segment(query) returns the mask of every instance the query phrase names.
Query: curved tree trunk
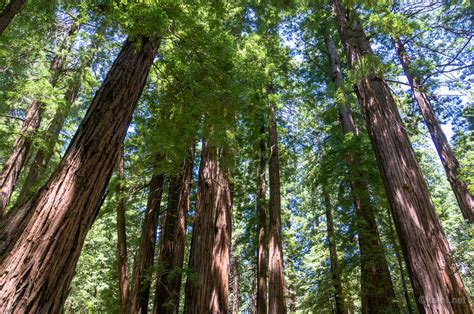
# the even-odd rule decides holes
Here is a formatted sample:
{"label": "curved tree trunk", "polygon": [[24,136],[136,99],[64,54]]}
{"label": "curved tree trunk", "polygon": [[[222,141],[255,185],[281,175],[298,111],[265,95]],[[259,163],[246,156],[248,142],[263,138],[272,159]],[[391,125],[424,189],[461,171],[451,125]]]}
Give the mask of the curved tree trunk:
{"label": "curved tree trunk", "polygon": [[340,274],[340,270],[338,264],[337,250],[335,240],[334,222],[333,221],[332,208],[330,199],[329,194],[325,189],[322,194],[324,199],[327,230],[329,247],[330,255],[330,267],[333,281],[333,285],[335,293],[335,314],[344,314],[348,312],[345,306],[344,296],[342,286],[342,282]]}
{"label": "curved tree trunk", "polygon": [[25,3],[27,1],[25,0],[11,0],[10,2],[5,8],[0,15],[0,35],[2,35],[5,30],[11,22],[15,16],[21,9]]}
{"label": "curved tree trunk", "polygon": [[[11,152],[4,164],[0,176],[0,218],[2,218],[3,214],[6,209],[19,178],[21,172],[24,166],[32,145],[33,136],[40,125],[42,113],[44,109],[44,103],[38,100],[34,100],[30,105],[27,111],[26,116],[20,131],[20,135],[16,138]],[[80,27],[80,23],[74,23],[66,36],[59,54],[54,57],[50,67],[51,77],[48,82],[54,87],[57,83],[66,61],[67,53],[71,47],[71,42]],[[65,53],[64,48],[69,48]]]}
{"label": "curved tree trunk", "polygon": [[43,188],[18,210],[23,213],[22,223],[11,241],[9,253],[0,263],[0,308],[8,312],[25,312],[34,313],[61,312],[66,299],[79,255],[87,234],[99,210],[109,180],[133,112],[144,87],[158,47],[157,41],[146,38],[139,38],[141,45],[137,46],[135,42],[127,40],[100,88],[97,92],[87,113],[57,169]]}
{"label": "curved tree trunk", "polygon": [[131,295],[131,313],[148,313],[149,296],[152,276],[149,271],[153,263],[155,248],[159,215],[163,188],[164,178],[164,174],[155,174],[152,176],[144,219],[141,229],[141,234],[138,251],[136,257],[133,270],[133,283]]}
{"label": "curved tree trunk", "polygon": [[398,57],[401,63],[415,99],[430,133],[433,142],[446,173],[447,178],[451,186],[463,216],[469,223],[474,223],[474,197],[470,194],[466,183],[459,178],[459,163],[453,151],[429,100],[428,96],[423,92],[423,88],[419,83],[417,79],[412,72],[410,61],[403,43],[400,39],[391,39],[396,49]]}
{"label": "curved tree trunk", "polygon": [[119,285],[119,297],[121,313],[126,313],[129,308],[129,280],[128,271],[127,250],[126,227],[126,220],[125,216],[126,208],[126,201],[124,187],[125,178],[124,173],[124,162],[123,149],[118,159],[117,168],[119,178],[119,182],[117,190],[117,196],[118,202],[116,210],[117,216],[117,220],[116,224],[117,228],[117,239],[118,261]]}
{"label": "curved tree trunk", "polygon": [[206,141],[203,141],[198,190],[198,197],[195,217],[194,219],[189,264],[190,273],[187,278],[185,300],[185,313],[227,313],[228,309],[229,281],[229,265],[231,237],[232,194],[231,187],[228,181],[228,171],[222,168],[221,160],[223,155],[222,150],[214,147]]}
{"label": "curved tree trunk", "polygon": [[163,232],[159,257],[158,261],[161,271],[157,277],[156,287],[154,299],[154,314],[177,313],[179,308],[179,301],[182,278],[182,270],[184,257],[186,234],[186,219],[190,204],[190,195],[192,180],[193,163],[194,147],[190,151],[190,156],[185,160],[184,165],[183,174],[170,184],[168,207],[165,220],[165,228]]}
{"label": "curved tree trunk", "polygon": [[257,292],[256,301],[257,313],[262,314],[267,314],[267,266],[267,242],[268,238],[267,221],[266,196],[266,179],[265,175],[266,171],[266,148],[264,136],[265,134],[265,128],[263,120],[260,130],[259,161],[257,171],[257,204],[258,226],[258,242],[257,265]]}
{"label": "curved tree trunk", "polygon": [[[268,290],[269,306],[269,312],[273,314],[281,314],[287,312],[286,308],[284,284],[284,267],[282,243],[281,209],[280,190],[280,183],[277,127],[276,118],[272,104],[269,109],[269,136],[268,145],[270,153],[269,166],[270,199],[269,206],[270,217],[269,244]],[[269,88],[269,95],[273,92],[271,86]]]}
{"label": "curved tree trunk", "polygon": [[[424,313],[443,313],[451,312],[468,313],[472,312],[467,293],[453,261],[448,243],[435,211],[428,189],[390,90],[383,78],[375,73],[371,73],[367,76],[359,79],[355,86],[379,168],[408,268],[419,310]],[[365,57],[373,55],[369,42],[354,13],[343,8],[339,0],[331,0],[333,11],[340,36],[343,43],[348,63],[353,69],[357,69],[358,63]]]}
{"label": "curved tree trunk", "polygon": [[[362,313],[368,313],[369,311],[382,312],[389,309],[396,310],[396,298],[386,259],[376,223],[375,210],[371,203],[369,189],[364,168],[358,155],[349,152],[346,157],[349,170],[349,177],[351,184],[352,193],[354,202],[361,262],[361,285]],[[359,136],[358,128],[353,118],[350,105],[349,96],[344,90],[342,73],[336,47],[331,37],[326,34],[325,41],[331,68],[331,74],[332,80],[340,91],[344,94],[345,103],[338,103],[339,116],[342,127],[343,134],[352,133],[355,137]]]}

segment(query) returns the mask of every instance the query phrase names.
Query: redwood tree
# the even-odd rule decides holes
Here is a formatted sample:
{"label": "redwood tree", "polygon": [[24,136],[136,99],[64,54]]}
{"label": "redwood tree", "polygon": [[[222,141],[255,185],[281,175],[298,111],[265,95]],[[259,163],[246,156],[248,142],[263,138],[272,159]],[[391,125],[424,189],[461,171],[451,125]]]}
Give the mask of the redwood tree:
{"label": "redwood tree", "polygon": [[[437,216],[425,181],[390,90],[382,76],[369,69],[368,73],[357,79],[355,87],[359,101],[365,120],[383,182],[409,271],[419,310],[424,313],[449,312],[472,313],[466,291],[452,258],[449,246]],[[368,40],[353,10],[348,10],[342,6],[340,0],[330,0],[336,23],[343,45],[348,64],[357,74],[360,63],[374,56]]]}
{"label": "redwood tree", "polygon": [[160,313],[176,313],[179,308],[179,303],[184,255],[186,235],[186,219],[190,204],[190,193],[192,181],[193,159],[193,150],[191,150],[190,155],[185,161],[182,174],[171,180],[168,195],[168,206],[160,246],[160,250],[158,260],[159,272],[157,277],[153,312],[157,314]]}
{"label": "redwood tree", "polygon": [[[383,248],[380,238],[376,222],[375,213],[375,209],[371,202],[367,177],[360,156],[349,151],[346,156],[346,159],[349,170],[349,177],[355,210],[355,217],[357,229],[361,263],[361,294],[362,312],[374,311],[381,312],[390,308],[396,309],[396,299],[394,290]],[[355,121],[352,114],[349,96],[344,90],[344,85],[342,72],[336,47],[334,42],[330,35],[326,34],[325,40],[331,71],[331,78],[337,88],[344,96],[344,101],[338,104],[338,112],[343,134],[352,133],[356,140],[359,136],[359,132]]]}
{"label": "redwood tree", "polygon": [[226,313],[228,308],[230,255],[231,236],[232,194],[231,186],[228,180],[229,172],[223,165],[223,150],[215,147],[207,141],[203,141],[198,186],[198,196],[195,216],[193,224],[192,240],[190,251],[189,267],[190,273],[187,279],[185,297],[185,313]]}
{"label": "redwood tree", "polygon": [[20,229],[16,233],[11,242],[9,254],[2,259],[0,266],[0,308],[9,312],[29,312],[33,313],[52,312],[61,312],[64,304],[84,240],[98,212],[124,137],[136,105],[144,87],[158,47],[158,40],[146,37],[142,37],[135,40],[131,39],[126,41],[102,85],[97,92],[83,121],[78,129],[58,167],[44,187],[29,200],[20,210],[26,214]]}
{"label": "redwood tree", "polygon": [[5,30],[10,23],[18,12],[20,11],[24,4],[25,4],[26,0],[11,0],[7,6],[4,9],[0,15],[0,35],[2,35]]}
{"label": "redwood tree", "polygon": [[406,51],[404,43],[401,39],[392,39],[393,43],[396,49],[398,57],[411,88],[414,97],[417,103],[428,129],[435,147],[446,173],[447,178],[450,184],[464,218],[471,223],[474,223],[474,197],[469,192],[466,182],[462,181],[459,176],[459,163],[449,142],[434,111],[428,96],[425,92],[423,87],[419,82],[413,71],[409,57]]}

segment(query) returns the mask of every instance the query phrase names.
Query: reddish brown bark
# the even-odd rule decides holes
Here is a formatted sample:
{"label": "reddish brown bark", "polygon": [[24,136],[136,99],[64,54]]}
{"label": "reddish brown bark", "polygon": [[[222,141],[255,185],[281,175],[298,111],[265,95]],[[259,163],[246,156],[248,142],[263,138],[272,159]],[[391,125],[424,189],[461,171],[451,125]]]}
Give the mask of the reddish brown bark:
{"label": "reddish brown bark", "polygon": [[[143,89],[157,50],[157,41],[146,38],[140,38],[141,45],[137,46],[134,41],[127,40],[109,72],[104,82],[97,92],[85,117],[57,169],[43,188],[22,207],[17,210],[23,213],[22,223],[9,241],[12,248],[0,263],[0,308],[8,312],[21,312],[38,313],[61,312],[69,291],[69,287],[87,233],[98,212],[124,137],[136,105]],[[2,229],[2,240],[6,236]]]}
{"label": "reddish brown bark", "polygon": [[286,313],[286,306],[284,290],[284,267],[282,243],[281,211],[279,162],[278,147],[278,138],[276,118],[273,106],[270,106],[269,115],[269,132],[268,145],[270,153],[269,164],[269,177],[270,191],[269,214],[270,227],[269,234],[269,247],[268,288],[269,312],[275,314]]}
{"label": "reddish brown bark", "polygon": [[203,141],[199,179],[197,204],[193,227],[189,266],[191,273],[187,278],[185,300],[185,313],[227,313],[228,308],[229,282],[229,264],[231,237],[231,226],[232,194],[231,187],[227,179],[229,174],[227,170],[222,168],[222,150],[211,145],[207,141]]}
{"label": "reddish brown bark", "polygon": [[168,197],[168,204],[162,237],[160,251],[158,261],[159,271],[157,278],[154,302],[154,313],[177,313],[179,308],[179,302],[186,235],[186,218],[190,204],[190,193],[192,181],[193,159],[193,152],[190,152],[190,156],[185,160],[182,174],[170,182]]}
{"label": "reddish brown bark", "polygon": [[258,241],[257,264],[257,292],[256,301],[257,313],[262,314],[267,314],[267,255],[267,241],[268,237],[267,224],[266,193],[266,178],[265,174],[266,170],[266,148],[264,136],[265,132],[264,122],[262,121],[260,132],[259,155],[259,162],[257,170],[257,204],[258,226]]}
{"label": "reddish brown bark", "polygon": [[449,182],[456,198],[462,214],[464,218],[470,223],[474,223],[474,197],[470,194],[466,183],[459,178],[459,163],[454,153],[435,113],[428,97],[411,69],[411,63],[403,43],[400,39],[391,39],[396,49],[398,57],[401,63],[415,99],[426,124],[439,157],[445,170]]}
{"label": "reddish brown bark", "polygon": [[5,30],[18,12],[20,11],[24,4],[25,4],[26,0],[11,0],[7,6],[5,8],[0,15],[0,35],[2,35]]}
{"label": "reddish brown bark", "polygon": [[[20,135],[15,139],[12,150],[5,162],[0,176],[0,218],[2,218],[3,214],[7,207],[27,158],[31,148],[34,133],[39,128],[41,120],[41,116],[44,109],[44,103],[38,100],[34,100],[30,105],[27,111],[25,119],[20,130]],[[54,87],[58,81],[66,60],[67,53],[61,49],[59,54],[54,57],[50,67],[51,77],[48,82]],[[63,46],[70,49],[72,40],[80,27],[80,23],[75,23],[69,31],[64,42]]]}
{"label": "reddish brown bark", "polygon": [[323,196],[324,200],[327,229],[329,247],[330,257],[330,267],[332,276],[333,284],[335,295],[335,313],[339,314],[348,313],[348,312],[345,306],[344,297],[342,286],[342,282],[340,274],[340,270],[338,264],[337,248],[336,247],[334,226],[331,203],[328,191],[324,191]]}
{"label": "reddish brown bark", "polygon": [[124,187],[124,182],[125,178],[124,173],[124,161],[123,150],[118,158],[117,169],[119,180],[117,191],[117,196],[118,202],[116,210],[117,216],[117,220],[116,224],[117,228],[117,239],[118,261],[119,285],[119,297],[121,313],[126,313],[129,308],[129,283],[128,268],[127,251],[126,228],[126,220],[125,216],[126,208],[126,201]]}
{"label": "reddish brown bark", "polygon": [[[397,310],[396,302],[396,298],[387,263],[377,227],[374,209],[370,200],[369,188],[361,161],[358,155],[348,152],[346,158],[349,169],[349,175],[354,203],[355,211],[361,262],[361,277],[362,313],[368,313],[369,311],[382,312],[388,309]],[[352,116],[349,98],[348,94],[344,92],[343,78],[336,47],[331,37],[328,34],[325,38],[326,46],[330,63],[332,80],[344,95],[345,102],[338,104],[338,108],[343,134],[352,133],[355,137],[359,136],[358,128]]]}
{"label": "reddish brown bark", "polygon": [[[427,313],[446,313],[450,312],[471,313],[471,306],[464,286],[452,258],[449,246],[437,216],[424,179],[389,87],[380,75],[371,73],[357,81],[355,87],[375,154],[402,247],[420,312]],[[353,11],[349,11],[343,8],[339,0],[331,0],[332,7],[339,33],[341,37],[348,63],[353,70],[364,57],[373,55],[369,42]]]}
{"label": "reddish brown bark", "polygon": [[131,313],[148,313],[149,296],[152,276],[149,270],[153,265],[158,222],[163,188],[164,178],[164,174],[153,174],[150,185],[150,191],[148,196],[147,205],[143,222],[141,229],[141,234],[139,246],[134,265],[133,272],[133,283],[131,295]]}

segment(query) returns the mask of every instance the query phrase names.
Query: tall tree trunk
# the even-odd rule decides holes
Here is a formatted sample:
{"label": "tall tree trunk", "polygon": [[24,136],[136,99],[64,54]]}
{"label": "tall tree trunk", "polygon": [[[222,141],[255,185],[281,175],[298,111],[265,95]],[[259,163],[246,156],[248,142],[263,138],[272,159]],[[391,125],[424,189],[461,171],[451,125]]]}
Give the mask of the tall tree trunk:
{"label": "tall tree trunk", "polygon": [[237,257],[234,257],[234,260],[232,264],[233,272],[233,295],[232,310],[232,314],[238,314],[238,307],[239,309],[238,300],[238,262]]}
{"label": "tall tree trunk", "polygon": [[[270,222],[269,239],[268,295],[269,301],[269,313],[276,314],[286,313],[286,306],[284,290],[284,267],[282,243],[281,211],[279,162],[277,124],[273,104],[271,104],[269,110],[269,134],[268,145],[270,153],[269,164],[269,179],[270,187],[269,218]],[[272,87],[268,86],[269,94],[273,93]]]}
{"label": "tall tree trunk", "polygon": [[[472,313],[467,294],[452,258],[449,246],[435,211],[429,192],[390,90],[383,78],[375,73],[371,73],[357,81],[355,87],[365,120],[383,182],[409,271],[419,310],[424,313],[449,312]],[[355,15],[342,7],[339,0],[331,0],[336,22],[344,47],[348,63],[353,69],[357,69],[358,63],[365,57],[374,55],[369,42]]]}
{"label": "tall tree trunk", "polygon": [[118,160],[117,168],[118,172],[119,180],[117,191],[117,196],[118,202],[116,210],[117,214],[117,239],[118,261],[119,285],[119,297],[121,313],[127,313],[129,306],[129,281],[128,270],[127,251],[126,228],[126,220],[125,216],[126,208],[126,202],[124,186],[125,179],[124,170],[124,163],[123,148]]}
{"label": "tall tree trunk", "polygon": [[[2,170],[0,174],[0,217],[1,219],[7,207],[20,175],[30,151],[35,131],[40,127],[41,117],[44,107],[44,103],[39,100],[34,100],[30,105],[27,111],[25,119],[20,130],[20,135],[15,139],[12,150],[5,162]],[[50,67],[51,76],[48,82],[54,87],[57,83],[64,66],[66,59],[67,53],[71,47],[72,40],[80,27],[80,23],[74,23],[66,36],[59,54],[54,57]],[[69,48],[65,53],[64,48]]]}
{"label": "tall tree trunk", "polygon": [[[349,176],[355,208],[361,263],[361,277],[362,313],[367,313],[370,311],[381,312],[388,309],[396,310],[396,298],[387,263],[377,227],[374,209],[370,200],[370,196],[366,173],[358,155],[348,152],[346,158],[349,169]],[[353,118],[348,94],[344,90],[344,86],[342,73],[336,47],[331,37],[326,34],[325,41],[331,68],[331,76],[332,80],[344,95],[345,102],[338,103],[339,118],[342,128],[343,134],[352,133],[355,138],[359,136],[358,128]]]}
{"label": "tall tree trunk", "polygon": [[194,147],[190,150],[189,156],[184,162],[183,173],[171,182],[168,195],[169,198],[165,221],[165,226],[162,237],[160,252],[158,260],[161,271],[157,277],[156,287],[154,301],[154,314],[177,313],[179,308],[179,302],[185,246],[186,234],[186,219],[190,204],[190,195],[192,180],[193,163]]}
{"label": "tall tree trunk", "polygon": [[164,174],[154,174],[151,180],[150,187],[145,214],[141,229],[141,235],[137,254],[133,270],[133,283],[131,295],[131,313],[148,313],[149,296],[151,283],[151,274],[149,271],[153,263],[155,248],[159,215],[163,189],[164,178]]}
{"label": "tall tree trunk", "polygon": [[25,4],[26,0],[11,0],[7,6],[4,9],[0,15],[0,35],[2,35],[5,30],[18,12],[20,11],[24,4]]}
{"label": "tall tree trunk", "polygon": [[329,193],[324,189],[323,194],[324,201],[327,229],[329,247],[330,257],[330,267],[333,281],[333,285],[335,293],[335,314],[344,314],[348,312],[345,306],[344,297],[342,286],[342,282],[340,274],[340,270],[338,264],[337,250],[335,240],[334,222],[333,221],[332,208]]}
{"label": "tall tree trunk", "polygon": [[[144,87],[158,47],[156,40],[143,37],[139,39],[140,45],[136,45],[134,41],[127,40],[109,72],[103,84],[97,92],[85,117],[57,169],[43,188],[30,199],[19,211],[24,213],[19,227],[7,241],[11,243],[10,248],[3,252],[0,267],[0,308],[9,312],[27,312],[34,313],[61,312],[69,291],[69,287],[86,236],[98,212],[123,140],[134,110]],[[7,239],[5,234],[2,229],[2,239]]]}
{"label": "tall tree trunk", "polygon": [[[60,132],[63,128],[65,120],[74,104],[82,84],[82,76],[72,79],[65,94],[65,105],[57,109],[53,118],[45,134],[46,137],[43,145],[39,147],[32,162],[19,194],[17,204],[22,204],[34,193],[36,188],[39,186],[51,159],[55,151],[54,149],[59,139]],[[94,36],[88,51],[90,55],[86,58],[84,63],[80,67],[84,69],[90,68],[94,61],[96,52],[103,40],[102,35],[105,29],[102,23],[96,33],[100,36]],[[76,71],[81,71],[81,68]]]}
{"label": "tall tree trunk", "polygon": [[265,174],[266,170],[266,148],[264,136],[265,134],[265,128],[263,120],[260,130],[259,161],[257,171],[257,204],[258,226],[258,243],[257,266],[257,295],[256,299],[257,305],[257,313],[262,314],[267,314],[267,241],[268,237],[267,224],[266,193],[266,178]]}
{"label": "tall tree trunk", "polygon": [[412,71],[411,63],[403,43],[400,39],[391,38],[396,49],[398,57],[401,63],[415,99],[430,133],[433,142],[446,173],[449,182],[456,198],[462,214],[464,218],[471,223],[474,223],[474,197],[470,194],[466,183],[459,178],[459,163],[454,153],[435,113],[428,97]]}
{"label": "tall tree trunk", "polygon": [[232,191],[228,179],[229,173],[227,169],[223,169],[221,161],[223,157],[223,150],[215,147],[203,140],[198,189],[198,195],[196,211],[193,227],[189,264],[189,268],[192,273],[187,277],[185,304],[185,313],[227,313],[229,289],[228,285],[229,277],[229,264],[231,237]]}

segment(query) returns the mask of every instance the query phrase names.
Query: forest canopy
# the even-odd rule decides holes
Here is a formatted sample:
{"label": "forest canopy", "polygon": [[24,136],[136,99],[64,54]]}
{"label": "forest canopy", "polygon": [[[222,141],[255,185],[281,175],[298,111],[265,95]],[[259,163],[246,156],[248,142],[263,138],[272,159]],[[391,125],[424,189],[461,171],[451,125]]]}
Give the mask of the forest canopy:
{"label": "forest canopy", "polygon": [[474,110],[472,105],[473,5],[470,1],[416,0],[209,1],[163,0],[124,1],[0,0],[0,310],[10,313],[474,313],[471,297],[474,287]]}

